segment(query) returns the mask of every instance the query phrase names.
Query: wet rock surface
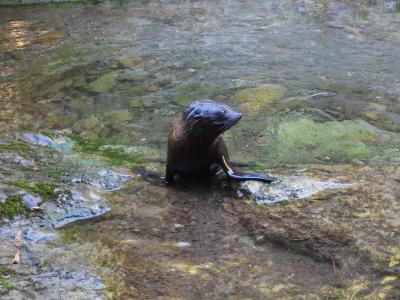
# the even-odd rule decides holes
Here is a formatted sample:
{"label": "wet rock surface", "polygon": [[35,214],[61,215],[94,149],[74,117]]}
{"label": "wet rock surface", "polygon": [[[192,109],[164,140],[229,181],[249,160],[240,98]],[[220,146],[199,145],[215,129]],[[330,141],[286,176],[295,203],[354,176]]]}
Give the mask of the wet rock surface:
{"label": "wet rock surface", "polygon": [[[97,171],[90,171],[76,164],[65,149],[60,147],[47,136],[29,133],[25,135],[27,144],[14,140],[10,142],[16,151],[22,151],[29,160],[16,153],[0,152],[2,163],[0,171],[0,238],[1,242],[0,281],[2,299],[44,298],[49,299],[94,299],[99,297],[104,286],[92,267],[83,261],[76,261],[75,253],[61,243],[56,229],[78,220],[88,219],[105,214],[111,208],[105,203],[104,192],[118,189],[125,180],[132,179],[130,175],[118,173],[99,165]],[[65,170],[75,164],[74,170],[69,169],[70,175],[56,174],[52,166]],[[75,185],[66,184],[71,175],[87,178],[87,182],[69,180]],[[17,252],[21,260],[16,264],[12,264],[12,259]],[[55,141],[66,140],[59,137]],[[31,163],[20,163],[27,160]],[[17,169],[20,165],[24,169]],[[46,169],[50,163],[50,168]]]}
{"label": "wet rock surface", "polygon": [[254,181],[249,181],[241,183],[238,189],[238,197],[240,197],[244,194],[253,199],[259,204],[272,204],[284,201],[295,201],[312,196],[322,191],[347,188],[352,186],[352,184],[343,184],[331,181],[321,181],[311,178],[299,176],[294,176],[290,177],[281,177],[271,184],[265,184]]}

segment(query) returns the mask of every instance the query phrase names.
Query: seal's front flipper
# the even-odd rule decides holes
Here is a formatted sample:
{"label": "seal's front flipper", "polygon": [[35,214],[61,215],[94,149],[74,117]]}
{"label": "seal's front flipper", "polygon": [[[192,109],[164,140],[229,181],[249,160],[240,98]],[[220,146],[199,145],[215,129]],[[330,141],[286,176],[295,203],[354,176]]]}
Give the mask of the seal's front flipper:
{"label": "seal's front flipper", "polygon": [[221,158],[221,165],[224,171],[230,179],[240,181],[252,180],[259,181],[267,183],[271,183],[277,179],[264,174],[254,173],[246,173],[239,171],[232,167],[227,159],[223,156]]}

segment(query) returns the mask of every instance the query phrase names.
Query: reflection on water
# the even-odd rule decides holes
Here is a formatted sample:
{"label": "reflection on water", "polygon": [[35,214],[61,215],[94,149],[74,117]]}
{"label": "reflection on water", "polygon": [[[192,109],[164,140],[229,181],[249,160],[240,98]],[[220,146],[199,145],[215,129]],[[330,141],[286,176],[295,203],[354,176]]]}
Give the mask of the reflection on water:
{"label": "reflection on water", "polygon": [[29,21],[25,20],[26,21],[12,21],[3,25],[3,29],[0,35],[4,49],[7,50],[22,49],[33,43],[47,43],[53,41],[58,40],[60,36],[60,33],[55,31],[50,31],[45,29],[45,24],[42,22]]}

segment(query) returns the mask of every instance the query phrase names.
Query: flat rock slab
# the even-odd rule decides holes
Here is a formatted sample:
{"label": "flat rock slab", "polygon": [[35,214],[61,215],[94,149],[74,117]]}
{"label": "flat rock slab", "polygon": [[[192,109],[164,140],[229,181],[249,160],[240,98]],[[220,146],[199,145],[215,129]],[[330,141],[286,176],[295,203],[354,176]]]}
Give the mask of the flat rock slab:
{"label": "flat rock slab", "polygon": [[239,196],[243,193],[252,198],[255,199],[258,204],[272,204],[288,200],[295,201],[309,197],[326,190],[344,189],[353,186],[352,184],[340,183],[333,181],[325,181],[305,176],[288,176],[279,178],[277,181],[271,184],[267,184],[255,181],[246,181],[241,183],[239,187]]}

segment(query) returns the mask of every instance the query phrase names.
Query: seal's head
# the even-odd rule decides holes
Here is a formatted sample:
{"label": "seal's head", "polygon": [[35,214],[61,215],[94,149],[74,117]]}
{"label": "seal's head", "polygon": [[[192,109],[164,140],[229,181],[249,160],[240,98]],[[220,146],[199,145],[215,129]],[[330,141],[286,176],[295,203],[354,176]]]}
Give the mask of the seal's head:
{"label": "seal's head", "polygon": [[214,138],[235,125],[241,118],[242,114],[233,110],[232,108],[227,105],[211,100],[197,100],[190,105],[183,114],[182,119],[186,126],[185,131],[188,135],[200,137],[212,137]]}

